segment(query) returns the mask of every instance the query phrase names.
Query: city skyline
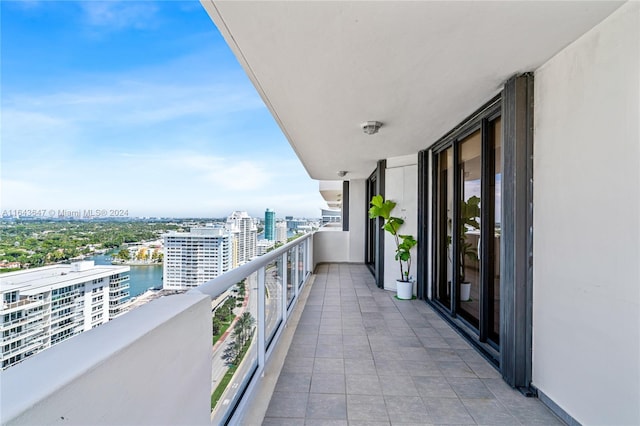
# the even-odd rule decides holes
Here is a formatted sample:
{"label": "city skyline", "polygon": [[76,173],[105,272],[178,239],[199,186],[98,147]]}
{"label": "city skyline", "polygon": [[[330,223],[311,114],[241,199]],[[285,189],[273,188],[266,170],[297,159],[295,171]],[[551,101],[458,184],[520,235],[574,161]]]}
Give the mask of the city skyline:
{"label": "city skyline", "polygon": [[297,157],[208,16],[197,2],[144,2],[1,2],[2,13],[2,209],[75,210],[127,210],[127,217],[223,217],[236,210],[244,210],[256,217],[267,206],[297,217],[320,217],[320,209],[326,206],[318,191],[318,183],[310,179]]}

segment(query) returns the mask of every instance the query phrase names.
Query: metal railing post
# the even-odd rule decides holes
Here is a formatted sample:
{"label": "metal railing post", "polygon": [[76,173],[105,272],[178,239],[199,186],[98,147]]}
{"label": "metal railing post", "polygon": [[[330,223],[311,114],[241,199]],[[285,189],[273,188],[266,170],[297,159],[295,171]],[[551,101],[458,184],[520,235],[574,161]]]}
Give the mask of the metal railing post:
{"label": "metal railing post", "polygon": [[294,299],[297,300],[299,295],[299,284],[300,280],[299,273],[299,246],[295,246],[294,261],[292,264],[292,271],[296,271],[293,273],[293,277],[295,277],[295,280],[292,279],[292,284],[294,288]]}
{"label": "metal railing post", "polygon": [[288,306],[287,301],[287,282],[288,276],[287,267],[288,251],[285,251],[282,255],[281,262],[282,260],[282,308],[283,306],[282,313],[282,318],[283,324],[286,323]]}
{"label": "metal railing post", "polygon": [[262,267],[257,270],[257,290],[258,288],[257,301],[257,327],[258,335],[257,333],[258,363],[259,374],[262,376],[264,372],[266,349],[266,342],[265,327],[266,323],[265,306],[265,267]]}

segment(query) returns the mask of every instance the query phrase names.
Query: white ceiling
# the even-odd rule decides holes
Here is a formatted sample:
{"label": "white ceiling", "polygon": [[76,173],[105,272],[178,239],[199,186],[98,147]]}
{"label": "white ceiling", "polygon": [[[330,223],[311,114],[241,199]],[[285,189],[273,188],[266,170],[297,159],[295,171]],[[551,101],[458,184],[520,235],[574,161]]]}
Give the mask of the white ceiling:
{"label": "white ceiling", "polygon": [[[613,1],[520,2],[350,1],[201,1],[234,52],[312,178],[322,180],[335,180],[339,170],[349,171],[345,179],[369,177],[379,159],[411,154],[427,147],[499,92],[504,81],[514,74],[534,70],[624,3]],[[360,128],[361,122],[370,120],[382,121],[383,126],[377,135],[365,135]]]}

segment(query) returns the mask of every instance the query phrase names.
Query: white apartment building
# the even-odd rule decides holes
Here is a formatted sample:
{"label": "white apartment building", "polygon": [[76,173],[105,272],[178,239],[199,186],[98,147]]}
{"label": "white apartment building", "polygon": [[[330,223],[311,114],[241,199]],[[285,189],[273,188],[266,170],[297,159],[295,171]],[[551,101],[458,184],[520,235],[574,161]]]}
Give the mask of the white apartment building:
{"label": "white apartment building", "polygon": [[256,250],[257,256],[261,256],[265,254],[272,248],[275,246],[275,242],[270,240],[262,239],[264,240],[258,240]]}
{"label": "white apartment building", "polygon": [[196,287],[210,280],[231,269],[232,258],[231,235],[223,226],[209,226],[205,227],[194,227],[188,232],[177,232],[173,231],[163,235],[164,242],[163,289],[182,289]]}
{"label": "white apartment building", "polygon": [[247,212],[243,211],[234,211],[227,219],[227,227],[231,233],[233,238],[233,268],[250,260],[256,256],[257,238],[257,227],[253,218],[249,216]]}
{"label": "white apartment building", "polygon": [[281,243],[286,243],[287,241],[287,226],[286,222],[282,221],[281,222],[277,222],[275,227],[276,231],[276,242]]}
{"label": "white apartment building", "polygon": [[7,368],[38,352],[78,334],[105,323],[123,313],[123,305],[129,293],[129,266],[96,266],[93,261],[84,261],[66,265],[57,265],[12,272],[0,275],[0,293],[2,297],[2,309],[0,317],[0,327],[2,353],[1,357],[2,369]]}

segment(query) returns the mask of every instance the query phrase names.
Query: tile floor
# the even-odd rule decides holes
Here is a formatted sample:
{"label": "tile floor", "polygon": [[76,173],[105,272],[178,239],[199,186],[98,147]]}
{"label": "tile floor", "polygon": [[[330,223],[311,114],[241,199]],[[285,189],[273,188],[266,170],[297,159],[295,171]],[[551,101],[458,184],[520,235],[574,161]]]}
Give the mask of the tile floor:
{"label": "tile floor", "polygon": [[498,372],[422,301],[402,301],[395,299],[393,293],[376,288],[370,273],[364,265],[326,264],[319,267],[263,421],[263,425],[556,425],[564,424],[537,399],[525,397],[502,381]]}

